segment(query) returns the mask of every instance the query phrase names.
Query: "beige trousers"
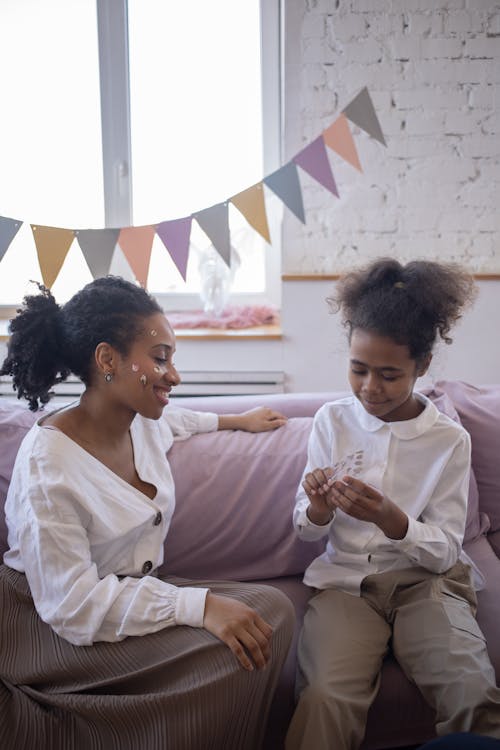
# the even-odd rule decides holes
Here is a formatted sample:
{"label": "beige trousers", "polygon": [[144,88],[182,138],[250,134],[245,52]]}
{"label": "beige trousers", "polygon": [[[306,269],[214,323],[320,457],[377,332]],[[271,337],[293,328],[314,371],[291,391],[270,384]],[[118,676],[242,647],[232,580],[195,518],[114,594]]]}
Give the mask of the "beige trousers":
{"label": "beige trousers", "polygon": [[334,589],[321,590],[310,600],[299,642],[297,686],[298,702],[287,736],[286,750],[355,750],[363,740],[368,710],[378,691],[382,662],[391,642],[393,653],[408,678],[416,684],[429,704],[436,711],[436,730],[439,735],[455,732],[468,731],[500,738],[500,689],[496,688],[495,674],[487,653],[485,641],[475,619],[476,597],[471,585],[469,568],[460,562],[439,576],[419,567],[368,576],[363,580],[359,597]]}

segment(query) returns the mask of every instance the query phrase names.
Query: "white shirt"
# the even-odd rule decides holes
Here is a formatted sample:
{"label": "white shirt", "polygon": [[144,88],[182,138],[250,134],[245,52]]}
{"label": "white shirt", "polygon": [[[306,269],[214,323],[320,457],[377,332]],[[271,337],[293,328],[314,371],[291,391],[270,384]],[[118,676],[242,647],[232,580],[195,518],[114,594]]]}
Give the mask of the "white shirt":
{"label": "white shirt", "polygon": [[5,564],[26,574],[37,612],[60,636],[77,645],[86,645],[96,641],[118,641],[130,635],[141,635],[179,624],[202,626],[207,588],[177,587],[148,574],[163,563],[163,544],[175,508],[175,492],[172,474],[165,454],[175,437],[186,438],[193,433],[217,430],[217,415],[190,411],[169,406],[158,422],[136,415],[130,429],[135,464],[139,477],[158,488],[153,500],[127,483],[58,429],[34,424],[20,446],[5,504],[9,549],[4,556]]}
{"label": "white shirt", "polygon": [[466,430],[438,410],[428,398],[418,394],[425,407],[419,416],[407,421],[385,422],[368,413],[354,396],[326,404],[316,413],[308,448],[308,459],[303,477],[315,468],[333,467],[337,477],[349,474],[374,487],[395,502],[408,516],[408,531],[402,540],[389,539],[375,524],[355,519],[338,509],[329,525],[319,526],[311,522],[306,513],[310,501],[301,485],[297,494],[293,518],[296,531],[302,540],[315,540],[328,535],[326,551],[311,563],[305,573],[304,583],[320,589],[334,587],[359,596],[361,580],[368,575],[406,567],[421,566],[435,573],[441,573],[453,566],[459,557],[473,568],[477,586],[481,586],[481,575],[461,548],[465,528],[470,466],[470,438]]}

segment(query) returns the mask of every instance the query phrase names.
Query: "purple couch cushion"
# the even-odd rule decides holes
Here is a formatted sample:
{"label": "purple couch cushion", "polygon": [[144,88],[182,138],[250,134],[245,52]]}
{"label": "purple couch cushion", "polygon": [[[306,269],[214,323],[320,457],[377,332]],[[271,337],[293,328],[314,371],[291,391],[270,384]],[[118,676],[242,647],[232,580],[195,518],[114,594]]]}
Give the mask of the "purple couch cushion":
{"label": "purple couch cushion", "polygon": [[325,540],[308,544],[297,539],[293,530],[292,517],[295,495],[307,457],[307,444],[312,422],[312,417],[291,418],[285,426],[275,431],[256,434],[237,431],[227,431],[197,435],[186,441],[175,443],[168,454],[176,486],[176,508],[166,542],[164,572],[189,578],[224,578],[246,580],[301,574],[312,559],[323,551]]}
{"label": "purple couch cushion", "polygon": [[7,401],[0,401],[0,509],[0,562],[7,547],[7,531],[3,509],[15,459],[20,443],[38,416],[22,404]]}
{"label": "purple couch cushion", "polygon": [[472,463],[478,487],[480,508],[489,518],[491,533],[500,530],[500,473],[499,469],[500,451],[500,385],[489,385],[477,387],[460,381],[438,381],[435,388],[445,393],[451,398],[463,424],[472,437]]}
{"label": "purple couch cushion", "polygon": [[[478,487],[473,467],[470,474],[468,501],[465,532],[464,537],[464,544],[473,541],[486,533],[489,528],[489,519],[485,513],[480,512],[479,507],[479,496]],[[440,388],[436,386],[434,389],[426,389],[422,391],[431,399],[439,410],[458,423],[462,423],[460,417],[454,404],[448,395]]]}

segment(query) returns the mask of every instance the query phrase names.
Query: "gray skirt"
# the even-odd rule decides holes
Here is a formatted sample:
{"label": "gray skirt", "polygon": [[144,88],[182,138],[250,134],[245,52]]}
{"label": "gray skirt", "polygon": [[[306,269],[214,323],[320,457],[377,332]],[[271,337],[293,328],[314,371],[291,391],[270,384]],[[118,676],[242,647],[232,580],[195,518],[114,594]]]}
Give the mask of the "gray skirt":
{"label": "gray skirt", "polygon": [[194,582],[209,587],[214,593],[230,595],[256,609],[273,628],[271,663],[264,669],[248,672],[241,667],[228,647],[204,629],[178,626],[113,643],[99,642],[89,646],[75,646],[58,636],[37,614],[25,576],[2,564],[0,568],[0,749],[10,750],[257,750],[261,745],[273,693],[290,643],[294,618],[292,605],[281,592],[270,586],[224,582]]}

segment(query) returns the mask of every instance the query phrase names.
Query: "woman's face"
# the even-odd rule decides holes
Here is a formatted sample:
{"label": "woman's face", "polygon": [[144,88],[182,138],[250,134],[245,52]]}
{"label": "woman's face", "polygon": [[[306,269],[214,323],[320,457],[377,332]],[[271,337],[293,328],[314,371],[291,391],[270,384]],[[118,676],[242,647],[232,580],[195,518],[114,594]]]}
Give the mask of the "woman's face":
{"label": "woman's face", "polygon": [[134,411],[146,417],[158,419],[168,402],[171,389],[181,381],[173,362],[175,350],[175,337],[172,329],[165,316],[161,312],[143,319],[142,331],[133,343],[126,357],[118,355],[113,380],[116,395],[120,394],[121,400]]}
{"label": "woman's face", "polygon": [[418,377],[426,372],[430,359],[423,367],[418,367],[416,360],[411,358],[408,346],[398,344],[391,339],[368,330],[356,328],[352,331],[350,346],[349,381],[353,392],[368,413],[384,421],[399,421],[413,418],[421,412],[421,404],[413,394],[413,388]]}

